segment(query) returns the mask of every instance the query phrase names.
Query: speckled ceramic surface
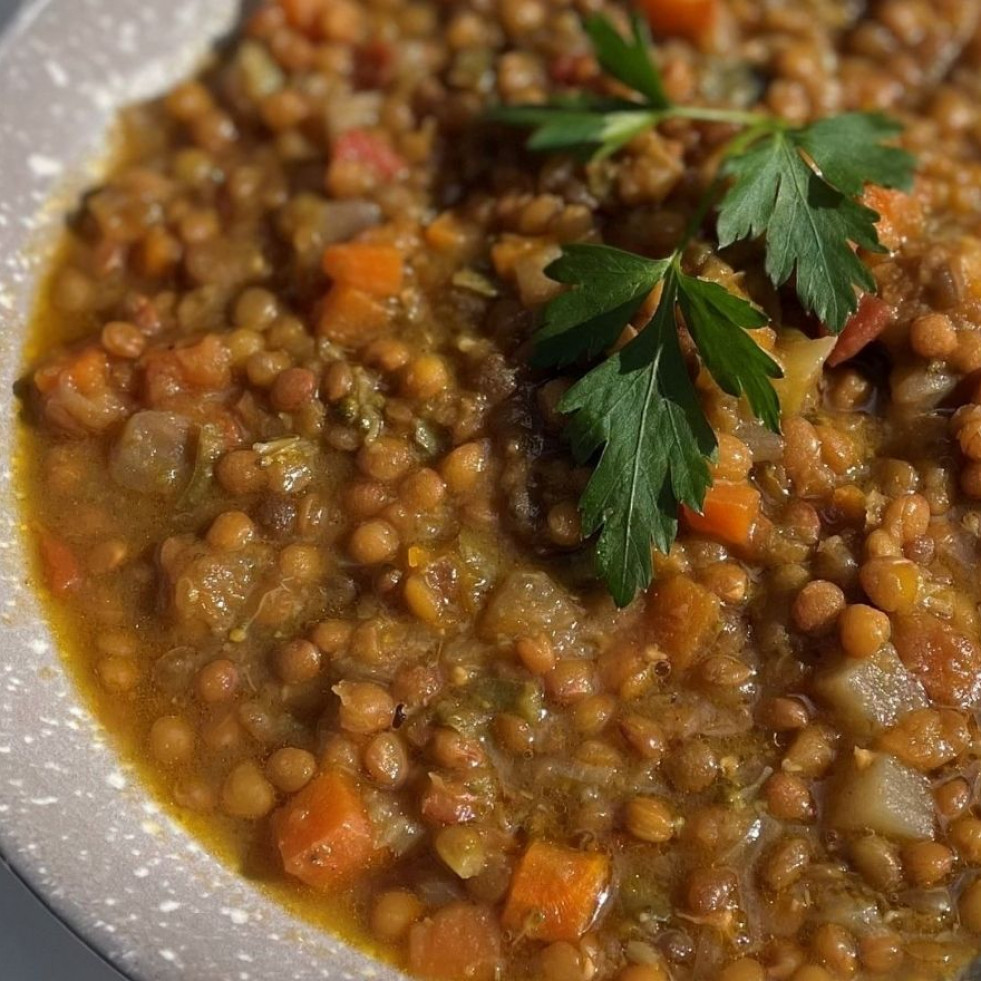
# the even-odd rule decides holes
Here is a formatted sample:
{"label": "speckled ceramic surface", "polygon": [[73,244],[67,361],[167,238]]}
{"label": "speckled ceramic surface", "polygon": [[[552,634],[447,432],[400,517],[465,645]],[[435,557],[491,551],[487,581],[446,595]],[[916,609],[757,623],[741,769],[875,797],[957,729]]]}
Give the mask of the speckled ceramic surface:
{"label": "speckled ceramic surface", "polygon": [[123,102],[146,97],[190,70],[239,13],[236,0],[44,0],[30,4],[0,42],[0,470],[0,853],[72,928],[129,977],[143,981],[333,981],[360,978],[394,979],[396,975],[287,914],[205,853],[150,800],[106,742],[65,676],[36,600],[25,583],[25,559],[10,476],[16,407],[11,388],[21,368],[21,344],[44,250],[62,217],[57,206],[93,178],[112,111]]}

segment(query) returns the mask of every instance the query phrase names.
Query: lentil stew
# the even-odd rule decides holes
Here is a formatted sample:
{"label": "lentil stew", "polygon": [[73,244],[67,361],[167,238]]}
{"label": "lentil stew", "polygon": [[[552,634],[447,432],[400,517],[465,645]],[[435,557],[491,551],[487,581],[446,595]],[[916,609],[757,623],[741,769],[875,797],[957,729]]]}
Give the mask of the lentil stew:
{"label": "lentil stew", "polygon": [[877,283],[836,341],[766,276],[755,244],[719,250],[707,236],[686,249],[686,268],[751,298],[771,322],[753,335],[780,365],[781,433],[765,429],[741,402],[698,374],[699,399],[720,443],[709,496],[667,554],[654,553],[654,585],[620,610],[597,578],[577,503],[591,474],[570,456],[558,404],[577,374],[535,371],[529,343],[544,305],[562,289],[544,271],[568,243],[602,241],[652,258],[668,253],[685,232],[732,128],[682,119],[643,132],[606,160],[528,154],[514,132],[486,122],[486,110],[606,85],[582,22],[597,11],[626,28],[629,8],[608,0],[267,0],[199,76],[121,115],[124,150],[104,181],[77,204],[41,299],[25,388],[22,481],[39,577],[68,658],[100,717],[166,804],[220,854],[298,909],[424,980],[452,981],[822,981],[838,978],[955,979],[981,948],[981,584],[981,0],[643,0],[666,90],[676,101],[758,107],[798,124],[849,110],[887,110],[919,164],[912,191],[868,189],[885,253],[861,253]]}

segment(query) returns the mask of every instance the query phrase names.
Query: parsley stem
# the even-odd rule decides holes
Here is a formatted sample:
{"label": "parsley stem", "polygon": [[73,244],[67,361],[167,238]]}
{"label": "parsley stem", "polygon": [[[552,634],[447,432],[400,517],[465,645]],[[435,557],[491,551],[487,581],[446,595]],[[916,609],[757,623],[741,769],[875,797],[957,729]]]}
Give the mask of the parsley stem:
{"label": "parsley stem", "polygon": [[660,116],[662,120],[670,118],[682,118],[699,121],[726,123],[742,126],[754,127],[765,123],[772,124],[774,118],[756,112],[710,107],[673,105],[661,111]]}

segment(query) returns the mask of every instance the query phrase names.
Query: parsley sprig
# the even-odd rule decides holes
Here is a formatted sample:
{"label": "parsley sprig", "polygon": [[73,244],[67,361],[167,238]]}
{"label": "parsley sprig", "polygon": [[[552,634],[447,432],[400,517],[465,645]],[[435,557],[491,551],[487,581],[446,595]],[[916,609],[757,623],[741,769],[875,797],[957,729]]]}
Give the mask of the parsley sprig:
{"label": "parsley sprig", "polygon": [[597,567],[618,605],[626,605],[653,577],[651,546],[666,552],[677,534],[680,504],[701,511],[718,442],[701,406],[680,346],[678,324],[686,326],[704,367],[724,392],[745,398],[752,412],[771,430],[779,429],[779,404],[771,381],[781,376],[780,367],[746,332],[766,325],[768,319],[745,298],[683,271],[684,252],[714,207],[717,214],[717,241],[720,248],[753,238],[763,241],[766,273],[776,288],[793,281],[799,301],[836,335],[859,305],[857,290],[873,291],[876,282],[855,250],[882,251],[875,225],[879,215],[858,200],[867,183],[906,190],[912,183],[915,159],[890,143],[901,131],[895,122],[874,113],[848,113],[798,128],[775,116],[722,108],[677,105],[667,97],[643,20],[634,16],[627,39],[603,16],[594,16],[584,24],[602,69],[632,95],[628,98],[602,98],[585,92],[542,105],[497,107],[491,119],[531,130],[527,148],[597,159],[617,152],[638,135],[671,118],[730,123],[740,129],[725,149],[718,177],[704,195],[684,237],[670,257],[651,259],[599,244],[566,245],[545,273],[570,288],[548,303],[535,342],[535,361],[541,367],[561,367],[602,357],[637,316],[656,288],[660,290],[654,311],[637,335],[586,373],[567,393],[558,408],[570,417],[567,432],[576,460],[596,465],[579,505],[585,534],[596,534]]}

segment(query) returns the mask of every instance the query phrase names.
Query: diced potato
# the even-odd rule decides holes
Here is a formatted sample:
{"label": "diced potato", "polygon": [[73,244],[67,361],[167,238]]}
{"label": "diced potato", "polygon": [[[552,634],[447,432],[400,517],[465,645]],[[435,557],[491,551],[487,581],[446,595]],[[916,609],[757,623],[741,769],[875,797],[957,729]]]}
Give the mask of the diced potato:
{"label": "diced potato", "polygon": [[705,653],[718,634],[721,626],[719,600],[715,595],[686,576],[679,575],[656,582],[648,594],[647,617],[651,638],[670,658],[675,670],[684,670]]}
{"label": "diced potato", "polygon": [[857,737],[869,737],[893,725],[904,713],[927,706],[928,702],[923,688],[904,666],[891,648],[884,647],[871,657],[862,659],[843,658],[838,664],[816,677],[814,684],[815,693],[833,710],[837,722]]}
{"label": "diced potato", "polygon": [[513,638],[543,634],[551,638],[573,627],[581,614],[571,598],[553,579],[543,572],[517,571],[508,576],[495,591],[488,604],[481,625],[481,632],[488,640],[503,637]]}
{"label": "diced potato", "polygon": [[934,824],[934,807],[929,780],[887,754],[863,753],[861,757],[848,761],[834,782],[829,797],[829,824],[839,831],[852,832],[870,831],[890,838],[907,839],[923,839],[932,837]]}

